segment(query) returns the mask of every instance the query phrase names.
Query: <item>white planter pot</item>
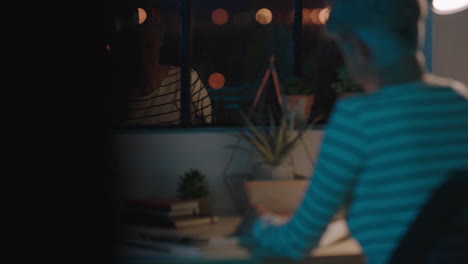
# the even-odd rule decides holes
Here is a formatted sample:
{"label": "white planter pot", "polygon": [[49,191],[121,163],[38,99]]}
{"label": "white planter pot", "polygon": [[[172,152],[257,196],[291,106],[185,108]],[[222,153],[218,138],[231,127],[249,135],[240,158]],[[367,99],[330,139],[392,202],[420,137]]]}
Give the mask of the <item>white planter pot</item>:
{"label": "white planter pot", "polygon": [[253,177],[252,176],[253,179],[264,180],[293,180],[294,178],[294,171],[292,167],[284,164],[278,165],[272,165],[264,163],[258,163],[260,164],[255,164],[252,169]]}

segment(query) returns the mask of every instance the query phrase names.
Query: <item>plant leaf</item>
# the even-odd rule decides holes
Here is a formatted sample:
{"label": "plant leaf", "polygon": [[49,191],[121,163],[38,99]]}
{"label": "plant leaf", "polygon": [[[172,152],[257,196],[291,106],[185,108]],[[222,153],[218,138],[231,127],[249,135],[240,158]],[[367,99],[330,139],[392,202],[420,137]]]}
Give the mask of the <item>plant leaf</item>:
{"label": "plant leaf", "polygon": [[[268,111],[270,122],[270,133],[268,134],[269,138],[269,142],[270,146],[273,151],[276,151],[275,148],[276,140],[278,136],[277,126],[276,121],[273,115],[271,110]],[[272,152],[274,153],[276,152]]]}
{"label": "plant leaf", "polygon": [[277,157],[283,152],[283,148],[286,142],[285,137],[286,139],[286,133],[287,127],[285,118],[283,117],[281,121],[281,124],[279,130],[276,144],[275,155]]}
{"label": "plant leaf", "polygon": [[255,136],[256,139],[262,144],[264,148],[266,148],[272,153],[273,151],[268,143],[268,141],[263,133],[257,129],[257,128],[247,117],[243,112],[241,112],[241,116],[242,116],[247,125],[250,130],[251,134]]}
{"label": "plant leaf", "polygon": [[247,142],[254,146],[257,150],[263,157],[264,160],[270,160],[274,159],[272,152],[259,141],[254,137],[250,137],[245,131],[242,131],[241,134]]}
{"label": "plant leaf", "polygon": [[291,113],[290,116],[290,123],[289,127],[290,131],[293,131],[295,127],[295,117],[293,113]]}

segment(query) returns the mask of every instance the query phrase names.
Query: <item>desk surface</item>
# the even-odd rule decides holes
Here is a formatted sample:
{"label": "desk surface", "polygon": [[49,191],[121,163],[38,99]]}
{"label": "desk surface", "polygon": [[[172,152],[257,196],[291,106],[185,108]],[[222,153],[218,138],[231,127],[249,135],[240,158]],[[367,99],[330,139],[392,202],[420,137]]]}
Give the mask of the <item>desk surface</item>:
{"label": "desk surface", "polygon": [[[165,233],[174,233],[179,235],[183,235],[209,239],[209,244],[201,246],[196,248],[201,255],[205,262],[211,260],[215,261],[224,260],[235,260],[239,261],[243,260],[248,261],[243,263],[249,263],[250,254],[246,249],[238,245],[238,241],[236,237],[228,236],[233,233],[241,221],[241,217],[221,217],[218,223],[210,225],[181,229],[170,230],[151,227],[132,227],[128,229],[131,232],[141,232],[158,234]],[[361,254],[361,249],[358,243],[352,239],[348,239],[327,247],[319,247],[311,251],[311,263],[343,263],[343,259],[347,263],[364,263]],[[224,263],[230,263],[229,261]]]}

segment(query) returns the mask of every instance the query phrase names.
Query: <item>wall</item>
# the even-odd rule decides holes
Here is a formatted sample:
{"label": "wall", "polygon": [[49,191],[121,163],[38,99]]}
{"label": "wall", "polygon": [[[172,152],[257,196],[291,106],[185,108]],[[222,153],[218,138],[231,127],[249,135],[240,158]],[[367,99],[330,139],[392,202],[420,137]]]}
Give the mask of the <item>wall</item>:
{"label": "wall", "polygon": [[468,85],[468,10],[463,11],[455,14],[447,15],[433,15],[433,32],[432,36],[433,56],[432,55],[433,72],[440,75],[456,79]]}
{"label": "wall", "polygon": [[[235,212],[235,208],[224,183],[222,175],[230,159],[232,151],[227,146],[236,144],[235,130],[226,128],[207,128],[205,129],[180,129],[123,131],[115,135],[115,158],[123,177],[124,192],[126,197],[136,198],[153,195],[173,196],[176,194],[178,177],[191,168],[199,169],[207,175],[210,188],[212,192],[213,210],[219,214],[231,214]],[[310,176],[322,136],[322,130],[313,130],[307,132],[304,137],[304,144],[300,144],[292,154],[296,173],[306,176]],[[236,177],[236,175],[249,173],[251,167],[256,161],[251,155],[237,151],[226,174],[232,177]]]}

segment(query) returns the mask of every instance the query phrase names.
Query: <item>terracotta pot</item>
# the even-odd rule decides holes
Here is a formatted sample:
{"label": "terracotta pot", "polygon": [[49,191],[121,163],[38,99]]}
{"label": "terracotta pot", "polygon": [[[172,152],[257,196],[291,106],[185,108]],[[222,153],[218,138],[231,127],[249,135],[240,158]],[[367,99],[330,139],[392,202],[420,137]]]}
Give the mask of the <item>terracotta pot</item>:
{"label": "terracotta pot", "polygon": [[268,210],[275,213],[288,214],[294,211],[299,205],[303,199],[303,196],[309,183],[309,180],[265,180],[263,181],[245,181],[244,186],[247,202],[252,205],[259,205]]}
{"label": "terracotta pot", "polygon": [[287,110],[291,113],[295,113],[295,119],[296,123],[298,126],[302,126],[307,123],[312,106],[314,102],[314,95],[287,95],[286,98],[286,106]]}

